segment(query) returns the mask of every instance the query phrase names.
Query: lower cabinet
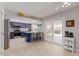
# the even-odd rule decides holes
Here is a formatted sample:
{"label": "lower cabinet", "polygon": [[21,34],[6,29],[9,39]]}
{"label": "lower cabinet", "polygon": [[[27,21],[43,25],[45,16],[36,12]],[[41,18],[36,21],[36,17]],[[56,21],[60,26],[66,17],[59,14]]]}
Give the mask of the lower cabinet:
{"label": "lower cabinet", "polygon": [[31,42],[32,41],[31,34],[33,33],[25,33],[25,41],[27,42]]}
{"label": "lower cabinet", "polygon": [[14,39],[14,32],[10,32],[10,39]]}
{"label": "lower cabinet", "polygon": [[26,37],[25,32],[21,32],[21,37]]}
{"label": "lower cabinet", "polygon": [[[21,32],[21,37],[25,38],[26,43],[27,42],[30,42],[35,41],[42,40],[42,35],[41,34],[43,33],[31,33]],[[14,33],[15,32],[10,32],[10,39],[14,39],[15,38]]]}

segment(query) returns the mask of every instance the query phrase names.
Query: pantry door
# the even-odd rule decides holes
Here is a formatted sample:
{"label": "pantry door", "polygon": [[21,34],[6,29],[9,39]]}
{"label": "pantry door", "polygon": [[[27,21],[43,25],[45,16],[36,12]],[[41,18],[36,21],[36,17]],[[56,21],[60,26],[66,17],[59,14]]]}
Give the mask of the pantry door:
{"label": "pantry door", "polygon": [[51,42],[52,42],[52,24],[51,20],[46,20],[48,21],[45,21],[44,31],[45,33],[45,40]]}

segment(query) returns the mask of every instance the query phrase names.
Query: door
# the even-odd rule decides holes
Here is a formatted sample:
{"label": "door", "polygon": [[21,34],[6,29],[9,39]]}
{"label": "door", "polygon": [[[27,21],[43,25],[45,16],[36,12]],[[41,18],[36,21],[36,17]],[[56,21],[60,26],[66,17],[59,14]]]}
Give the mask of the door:
{"label": "door", "polygon": [[58,20],[54,20],[53,23],[53,43],[60,44],[58,45],[62,45],[62,19],[56,19]]}

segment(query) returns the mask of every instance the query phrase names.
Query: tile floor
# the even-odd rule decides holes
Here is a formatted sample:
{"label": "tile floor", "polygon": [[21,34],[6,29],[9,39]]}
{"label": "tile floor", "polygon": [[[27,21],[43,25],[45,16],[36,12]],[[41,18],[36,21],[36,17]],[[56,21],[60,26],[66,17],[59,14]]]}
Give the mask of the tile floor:
{"label": "tile floor", "polygon": [[4,51],[4,55],[7,56],[78,56],[79,54],[79,53],[73,53],[69,51],[63,49],[62,47],[55,44],[44,41],[40,41],[31,43],[26,43],[24,39],[22,38],[17,38],[15,39],[11,39],[10,42],[10,48]]}

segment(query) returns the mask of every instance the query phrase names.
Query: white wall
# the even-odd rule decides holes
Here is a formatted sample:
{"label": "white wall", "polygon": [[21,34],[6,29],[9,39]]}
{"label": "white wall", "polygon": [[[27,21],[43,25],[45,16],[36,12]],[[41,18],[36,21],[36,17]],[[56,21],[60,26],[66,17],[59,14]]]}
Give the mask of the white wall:
{"label": "white wall", "polygon": [[0,55],[2,51],[3,53],[4,47],[4,12],[3,7],[1,2],[0,5]]}
{"label": "white wall", "polygon": [[43,20],[43,29],[44,35],[44,39],[50,42],[52,42],[52,30],[53,32],[52,27],[52,21],[50,20]]}
{"label": "white wall", "polygon": [[[1,53],[1,11],[0,11],[0,53]],[[2,6],[0,5],[0,7]],[[0,9],[1,10],[1,9]]]}
{"label": "white wall", "polygon": [[[50,22],[53,22],[53,19],[56,19],[57,18],[65,17],[65,19],[63,20],[63,41],[65,37],[64,37],[64,30],[69,30],[69,31],[72,31],[74,33],[74,37],[75,37],[75,49],[76,51],[79,51],[79,8],[74,8],[74,9],[72,9],[65,11],[53,15],[48,18],[48,20],[50,19],[51,21]],[[66,26],[65,25],[66,23],[65,23],[66,20],[71,20],[71,19],[74,19],[75,20],[75,27],[72,27],[72,28],[66,28]],[[46,22],[46,21],[45,22]],[[48,21],[47,21],[48,22]],[[64,42],[63,43],[64,43]]]}

